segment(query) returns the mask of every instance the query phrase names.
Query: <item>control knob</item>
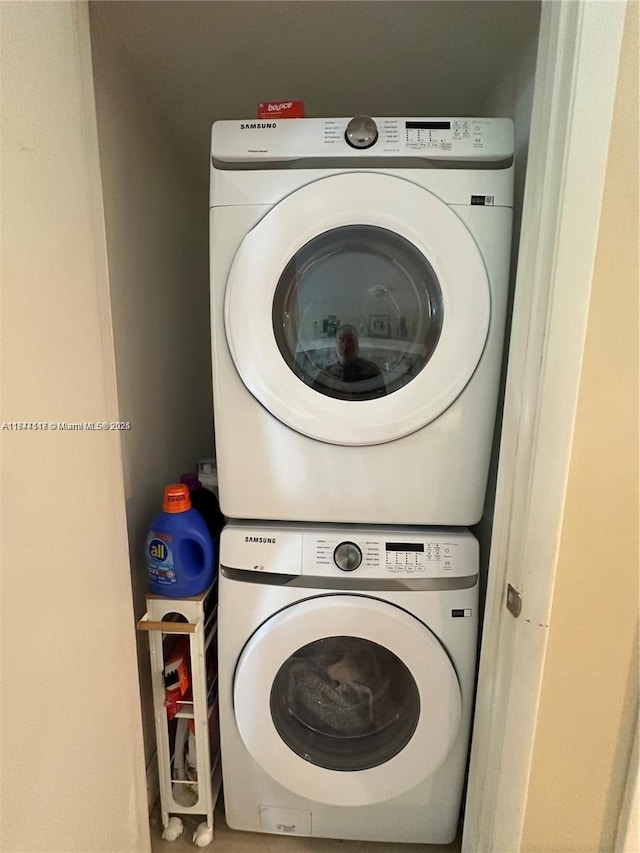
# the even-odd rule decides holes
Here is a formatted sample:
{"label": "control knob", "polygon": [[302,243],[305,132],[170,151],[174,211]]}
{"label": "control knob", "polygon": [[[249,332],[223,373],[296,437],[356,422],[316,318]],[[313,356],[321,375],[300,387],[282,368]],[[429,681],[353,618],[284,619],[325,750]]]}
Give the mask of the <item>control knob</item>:
{"label": "control knob", "polygon": [[378,137],[378,132],[376,124],[374,120],[367,116],[358,116],[351,119],[347,126],[345,134],[345,139],[350,146],[358,149],[365,149],[374,145]]}
{"label": "control knob", "polygon": [[333,558],[336,565],[341,571],[348,572],[353,571],[359,567],[362,561],[362,553],[359,547],[353,542],[346,541],[339,544],[336,548],[334,552]]}

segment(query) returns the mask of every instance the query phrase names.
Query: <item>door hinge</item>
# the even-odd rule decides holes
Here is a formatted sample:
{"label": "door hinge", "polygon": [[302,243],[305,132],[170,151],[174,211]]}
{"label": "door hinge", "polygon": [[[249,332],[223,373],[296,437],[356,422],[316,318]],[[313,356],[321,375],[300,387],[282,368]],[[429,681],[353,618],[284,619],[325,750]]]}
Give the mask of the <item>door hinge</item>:
{"label": "door hinge", "polygon": [[509,612],[516,618],[520,615],[522,608],[522,595],[510,584],[508,584],[506,602],[506,606]]}

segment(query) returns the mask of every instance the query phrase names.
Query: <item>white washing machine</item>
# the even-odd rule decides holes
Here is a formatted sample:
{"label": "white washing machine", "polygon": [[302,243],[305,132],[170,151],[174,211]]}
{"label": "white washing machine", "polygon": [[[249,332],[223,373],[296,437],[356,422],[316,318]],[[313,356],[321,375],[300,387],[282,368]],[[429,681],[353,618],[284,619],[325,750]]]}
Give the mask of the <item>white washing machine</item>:
{"label": "white washing machine", "polygon": [[352,523],[471,525],[481,518],[496,410],[508,284],[513,196],[513,125],[509,119],[360,119],[316,119],[218,122],[213,125],[210,216],[214,407],[221,509],[228,517]]}
{"label": "white washing machine", "polygon": [[391,528],[266,523],[259,526],[231,523],[221,533],[219,597],[219,705],[226,818],[231,827],[242,830],[319,837],[399,842],[450,843],[458,826],[470,732],[478,623],[478,545],[467,530]]}

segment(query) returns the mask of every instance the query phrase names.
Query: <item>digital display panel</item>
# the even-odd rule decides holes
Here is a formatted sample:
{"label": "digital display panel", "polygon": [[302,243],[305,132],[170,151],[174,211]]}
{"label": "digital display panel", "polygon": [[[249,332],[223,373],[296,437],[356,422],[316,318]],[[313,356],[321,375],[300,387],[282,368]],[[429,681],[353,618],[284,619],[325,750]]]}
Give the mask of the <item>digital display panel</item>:
{"label": "digital display panel", "polygon": [[442,130],[451,129],[451,123],[446,121],[408,121],[405,123],[406,129]]}
{"label": "digital display panel", "polygon": [[391,543],[387,542],[385,546],[387,551],[418,552],[425,552],[424,544],[412,543]]}

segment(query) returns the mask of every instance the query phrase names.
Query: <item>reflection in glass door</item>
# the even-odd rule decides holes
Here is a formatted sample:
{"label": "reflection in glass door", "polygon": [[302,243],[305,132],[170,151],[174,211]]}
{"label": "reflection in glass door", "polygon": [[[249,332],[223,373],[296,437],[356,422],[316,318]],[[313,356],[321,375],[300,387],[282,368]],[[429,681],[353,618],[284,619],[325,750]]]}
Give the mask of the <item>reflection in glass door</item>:
{"label": "reflection in glass door", "polygon": [[443,323],[443,298],[437,276],[425,256],[408,240],[389,230],[375,226],[349,225],[328,231],[308,242],[287,264],[276,287],[272,318],[277,345],[287,365],[301,380],[322,394],[343,400],[369,400],[392,393],[410,382],[426,365],[437,346]]}

